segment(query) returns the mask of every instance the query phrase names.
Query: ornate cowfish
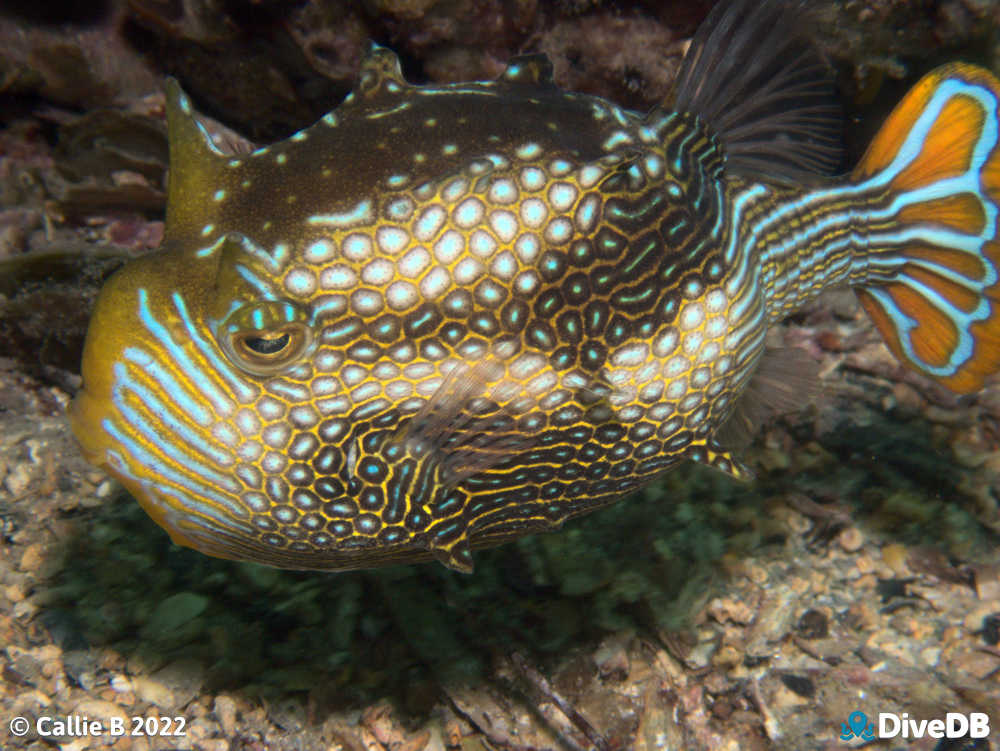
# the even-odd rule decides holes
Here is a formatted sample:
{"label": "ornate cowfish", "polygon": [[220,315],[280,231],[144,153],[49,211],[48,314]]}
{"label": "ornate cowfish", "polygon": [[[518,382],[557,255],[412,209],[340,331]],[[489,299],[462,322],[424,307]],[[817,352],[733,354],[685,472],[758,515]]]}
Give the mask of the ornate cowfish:
{"label": "ornate cowfish", "polygon": [[543,56],[516,57],[496,81],[435,86],[410,85],[389,50],[372,47],[354,90],[337,109],[287,140],[246,154],[223,154],[201,126],[176,82],[168,83],[170,171],[164,248],[127,265],[108,281],[96,305],[83,353],[83,386],[69,413],[85,455],[117,478],[175,541],[208,554],[290,568],[346,569],[435,558],[453,569],[471,571],[471,550],[551,527],[620,498],[687,458],[739,477],[750,475],[723,438],[760,391],[747,387],[768,368],[764,337],[769,326],[832,285],[851,285],[897,358],[957,392],[973,392],[1000,367],[998,80],[983,69],[952,63],[925,76],[895,109],[857,167],[846,177],[825,176],[839,165],[839,124],[825,67],[807,43],[791,34],[802,21],[779,1],[720,3],[692,41],[672,103],[639,115],[596,97],[560,91]]}

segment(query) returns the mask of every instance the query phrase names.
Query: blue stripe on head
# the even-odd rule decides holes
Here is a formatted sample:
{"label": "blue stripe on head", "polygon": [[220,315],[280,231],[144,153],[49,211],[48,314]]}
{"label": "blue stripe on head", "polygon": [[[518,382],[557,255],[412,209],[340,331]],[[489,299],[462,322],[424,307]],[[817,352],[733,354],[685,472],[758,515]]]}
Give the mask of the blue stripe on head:
{"label": "blue stripe on head", "polygon": [[185,301],[179,293],[173,292],[172,300],[190,338],[194,345],[215,371],[234,391],[238,400],[243,403],[251,403],[259,394],[259,389],[255,386],[247,383],[246,379],[233,368],[219,353],[218,348],[203,337],[189,314]]}
{"label": "blue stripe on head", "polygon": [[217,386],[191,358],[184,348],[177,344],[168,330],[153,314],[149,307],[147,291],[141,287],[138,291],[140,321],[164,349],[182,373],[213,406],[218,414],[229,416],[235,411],[236,404],[220,390]]}
{"label": "blue stripe on head", "polygon": [[127,347],[123,353],[124,359],[139,366],[166,392],[170,399],[177,403],[189,417],[202,426],[207,427],[212,423],[213,415],[205,406],[195,401],[191,396],[187,388],[181,385],[166,368],[145,351],[136,347]]}
{"label": "blue stripe on head", "polygon": [[[116,380],[112,392],[112,398],[120,411],[127,402],[127,393],[133,393],[153,417],[171,432],[182,438],[187,445],[218,465],[225,466],[233,464],[235,459],[232,453],[212,446],[207,437],[193,429],[189,421],[179,418],[173,410],[173,405],[166,404],[141,382],[130,375],[126,366],[121,363],[114,363],[113,370]],[[185,416],[190,417],[194,416],[185,411]],[[172,403],[180,405],[179,400]]]}
{"label": "blue stripe on head", "polygon": [[[205,503],[175,487],[158,484],[133,472],[129,463],[117,451],[109,450],[108,455],[109,464],[120,474],[138,484],[150,499],[175,523],[179,515],[192,522],[195,517],[187,513],[187,509],[194,509],[200,514],[218,522],[221,528],[232,530],[235,526],[251,534],[252,528],[242,521],[248,518],[248,512],[241,506],[230,507],[237,513],[235,517],[225,516],[215,507]],[[172,498],[179,504],[180,509],[160,501],[162,497]]]}
{"label": "blue stripe on head", "polygon": [[[193,463],[190,456],[180,453],[173,446],[170,455],[183,457],[182,465],[188,470],[194,470],[201,480],[208,479],[211,484],[202,484],[192,477],[179,471],[173,466],[163,461],[162,457],[151,452],[138,440],[118,427],[112,420],[105,418],[102,422],[102,427],[113,438],[133,457],[134,461],[152,476],[190,492],[193,509],[200,513],[213,514],[211,504],[199,499],[208,499],[225,508],[235,517],[245,517],[247,513],[244,507],[231,496],[223,495],[213,488],[221,487],[235,494],[241,489],[233,479]],[[137,475],[123,457],[118,456],[121,465],[115,468],[138,482],[153,482]],[[138,426],[140,434],[151,429],[149,424],[140,416]],[[151,485],[158,493],[165,483],[156,482]],[[130,421],[129,425],[136,429],[136,423]],[[162,449],[164,444],[156,443],[157,447]],[[222,484],[214,482],[217,477]]]}

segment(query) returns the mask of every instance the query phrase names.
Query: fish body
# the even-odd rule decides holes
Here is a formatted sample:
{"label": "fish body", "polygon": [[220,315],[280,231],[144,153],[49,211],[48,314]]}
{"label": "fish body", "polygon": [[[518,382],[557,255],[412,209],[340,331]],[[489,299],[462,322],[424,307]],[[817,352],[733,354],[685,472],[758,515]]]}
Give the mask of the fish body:
{"label": "fish body", "polygon": [[[108,282],[97,303],[85,346],[82,389],[70,409],[71,422],[87,457],[116,476],[175,541],[208,554],[290,568],[345,569],[434,558],[455,569],[471,570],[471,550],[553,526],[619,499],[686,458],[743,478],[750,474],[723,439],[762,364],[767,327],[832,285],[851,284],[899,359],[959,392],[971,392],[1000,367],[997,313],[998,81],[982,69],[954,64],[928,75],[900,105],[851,176],[819,178],[836,160],[820,89],[785,73],[810,67],[780,59],[783,42],[767,61],[778,73],[764,78],[750,65],[741,92],[706,92],[706,84],[735,79],[712,46],[745,50],[785,12],[778,3],[739,2],[699,33],[674,106],[636,115],[599,98],[561,91],[542,56],[516,58],[496,82],[419,87],[405,82],[393,53],[374,47],[348,100],[318,123],[280,143],[241,156],[218,152],[175,82],[167,86],[171,158],[165,245],[160,251],[130,263]],[[759,113],[752,104],[760,86],[788,111]]]}

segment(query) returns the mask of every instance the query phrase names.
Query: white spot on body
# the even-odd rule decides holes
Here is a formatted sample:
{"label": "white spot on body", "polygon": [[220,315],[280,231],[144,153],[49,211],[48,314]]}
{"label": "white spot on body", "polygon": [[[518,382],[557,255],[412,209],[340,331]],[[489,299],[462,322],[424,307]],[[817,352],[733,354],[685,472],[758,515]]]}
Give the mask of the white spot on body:
{"label": "white spot on body", "polygon": [[679,406],[682,412],[689,412],[695,409],[700,403],[702,399],[701,395],[697,393],[689,395],[682,400]]}
{"label": "white spot on body", "polygon": [[535,167],[528,167],[521,170],[519,177],[522,188],[529,192],[537,191],[542,189],[547,181],[543,171]]}
{"label": "white spot on body", "polygon": [[649,154],[644,160],[644,167],[646,172],[649,176],[654,178],[659,177],[663,170],[663,162],[661,158],[653,154]]}
{"label": "white spot on body", "polygon": [[689,357],[693,357],[699,350],[704,342],[704,338],[700,332],[694,331],[685,335],[682,344],[682,348]]}
{"label": "white spot on body", "polygon": [[414,202],[409,197],[404,197],[391,200],[386,207],[386,214],[389,219],[396,221],[404,221],[410,218],[415,208]]}
{"label": "white spot on body", "polygon": [[687,377],[680,377],[670,382],[670,384],[666,390],[666,397],[675,401],[681,399],[687,391]]}
{"label": "white spot on body", "polygon": [[292,408],[290,412],[290,418],[293,424],[298,428],[302,430],[307,430],[313,427],[318,421],[318,416],[314,409],[309,405],[299,405]]}
{"label": "white spot on body", "polygon": [[354,389],[351,393],[351,399],[356,404],[364,403],[377,396],[381,393],[381,383],[372,381],[363,384]]}
{"label": "white spot on body", "polygon": [[403,281],[396,281],[389,286],[386,292],[386,300],[390,308],[399,311],[409,309],[418,303],[418,295],[416,287],[411,283]]}
{"label": "white spot on body", "polygon": [[519,193],[516,184],[508,178],[503,178],[495,180],[490,188],[488,195],[490,202],[503,205],[513,203],[518,200]]}
{"label": "white spot on body", "polygon": [[705,296],[705,305],[709,313],[720,313],[726,309],[726,293],[719,289],[714,289]]}
{"label": "white spot on body", "polygon": [[449,265],[462,254],[465,248],[464,241],[464,236],[456,230],[448,230],[441,237],[434,246],[434,256],[442,264]]}
{"label": "white spot on body", "polygon": [[428,380],[417,383],[416,389],[417,393],[426,397],[431,397],[439,390],[444,379],[440,377],[435,377]]}
{"label": "white spot on body", "polygon": [[519,226],[518,222],[515,216],[512,212],[505,210],[499,210],[493,212],[490,216],[490,225],[502,243],[508,243],[512,241],[518,232]]}
{"label": "white spot on body", "polygon": [[479,359],[486,355],[487,348],[486,343],[480,340],[470,340],[462,343],[458,348],[458,352],[463,358],[470,359]]}
{"label": "white spot on body", "polygon": [[447,269],[441,266],[437,266],[432,269],[428,273],[420,283],[420,290],[425,300],[432,301],[436,299],[447,291],[451,283],[451,280]]}
{"label": "white spot on body", "polygon": [[515,153],[518,158],[524,160],[532,159],[539,155],[542,150],[539,144],[532,142],[528,142],[517,148]]}
{"label": "white spot on body", "polygon": [[561,177],[569,173],[573,167],[572,163],[564,159],[555,159],[550,163],[549,168],[550,173],[557,177]]}
{"label": "white spot on body", "polygon": [[641,390],[639,394],[640,399],[647,402],[655,402],[661,398],[664,390],[664,384],[662,380],[655,380],[644,386]]}
{"label": "white spot on body", "polygon": [[541,409],[548,411],[552,411],[565,403],[572,398],[572,394],[567,389],[557,389],[539,400],[538,404]]}
{"label": "white spot on body", "polygon": [[282,449],[286,445],[290,438],[291,432],[289,427],[284,423],[275,423],[266,427],[262,433],[262,438],[264,443],[274,449]]}
{"label": "white spot on body", "polygon": [[675,378],[688,370],[690,366],[690,361],[682,355],[678,355],[671,358],[667,363],[664,369],[664,375],[668,378]]}
{"label": "white spot on body", "polygon": [[604,177],[606,173],[604,169],[597,165],[586,165],[579,170],[578,179],[581,186],[586,189],[593,186]]}
{"label": "white spot on body", "polygon": [[719,356],[720,350],[719,344],[715,342],[708,342],[705,346],[698,358],[698,362],[710,362]]}
{"label": "white spot on body", "polygon": [[522,203],[520,207],[520,216],[523,223],[529,227],[534,228],[538,228],[542,226],[548,217],[548,209],[543,201],[537,198],[529,198]]}
{"label": "white spot on body", "polygon": [[514,282],[514,286],[521,294],[526,295],[532,294],[538,289],[540,280],[537,274],[534,270],[529,269],[519,274]]}
{"label": "white spot on body", "polygon": [[413,389],[410,382],[403,380],[397,380],[389,383],[384,387],[384,392],[387,397],[394,400],[398,400],[406,398],[412,395]]}
{"label": "white spot on body", "polygon": [[538,236],[532,233],[525,233],[520,236],[515,244],[515,250],[518,256],[525,265],[530,265],[534,263],[537,258],[541,248],[541,244]]}
{"label": "white spot on body", "polygon": [[434,374],[435,370],[433,364],[428,362],[417,362],[405,366],[403,370],[404,377],[413,380],[422,380]]}
{"label": "white spot on body", "polygon": [[478,224],[482,221],[485,214],[485,208],[482,202],[478,198],[472,197],[461,202],[455,210],[453,217],[455,224],[461,228],[468,229]]}
{"label": "white spot on body", "polygon": [[273,475],[283,472],[287,465],[287,460],[285,456],[274,451],[266,453],[261,462],[262,467],[266,473]]}
{"label": "white spot on body", "polygon": [[316,289],[317,280],[315,274],[307,268],[303,267],[295,267],[288,272],[285,278],[284,284],[286,289],[290,294],[301,297],[311,295]]}
{"label": "white spot on body", "polygon": [[667,419],[674,411],[674,406],[669,403],[659,403],[650,408],[648,415],[650,419],[658,422]]}
{"label": "white spot on body", "polygon": [[449,203],[453,203],[463,196],[468,191],[468,181],[463,178],[456,178],[447,185],[442,192],[442,198]]}
{"label": "white spot on body", "polygon": [[304,258],[307,262],[315,264],[323,263],[333,257],[335,250],[333,243],[326,239],[321,239],[312,243],[305,249]]}
{"label": "white spot on body", "polygon": [[689,331],[700,326],[704,319],[704,310],[701,304],[697,303],[693,303],[685,307],[681,314],[680,321],[681,326],[684,330]]}
{"label": "white spot on body", "polygon": [[353,233],[345,238],[342,243],[342,253],[344,257],[352,261],[358,262],[362,262],[372,257],[373,253],[373,245],[371,239],[368,235],[357,233]]}
{"label": "white spot on body", "polygon": [[383,286],[390,283],[393,279],[395,270],[394,265],[386,259],[382,258],[377,258],[370,262],[362,269],[361,278],[365,283],[375,286]]}
{"label": "white spot on body", "polygon": [[508,282],[513,278],[518,269],[517,261],[510,251],[504,251],[497,255],[491,266],[491,272],[496,276]]}
{"label": "white spot on body", "polygon": [[397,262],[397,267],[401,275],[406,278],[415,279],[429,266],[432,260],[429,252],[426,248],[418,246],[409,251],[401,258]]}
{"label": "white spot on body", "polygon": [[481,262],[475,258],[467,257],[460,261],[457,265],[454,271],[455,282],[466,287],[474,282],[485,272],[485,268]]}
{"label": "white spot on body", "polygon": [[343,355],[337,351],[326,349],[321,349],[316,354],[314,358],[314,364],[317,370],[321,372],[333,372],[340,368],[343,361]]}
{"label": "white spot on body", "polygon": [[492,256],[498,246],[496,240],[487,231],[479,229],[473,232],[469,240],[469,248],[472,253],[485,260]]}
{"label": "white spot on body", "polygon": [[573,237],[573,226],[569,219],[562,217],[558,217],[550,222],[545,231],[545,237],[548,242],[554,245],[559,245],[567,242]]}
{"label": "white spot on body", "polygon": [[341,372],[341,377],[346,388],[352,388],[356,386],[368,377],[369,373],[368,369],[355,364],[351,364],[344,367]]}
{"label": "white spot on body", "polygon": [[725,334],[727,324],[725,318],[720,316],[709,319],[706,324],[705,329],[706,335],[710,338],[717,338],[721,337]]}
{"label": "white spot on body", "polygon": [[389,356],[397,363],[406,363],[412,361],[416,355],[415,347],[410,341],[404,341],[390,348],[388,351]]}
{"label": "white spot on body", "polygon": [[359,315],[366,316],[373,316],[379,313],[383,308],[384,303],[382,295],[378,292],[370,289],[361,288],[355,290],[351,296],[351,306]]}
{"label": "white spot on body", "polygon": [[344,290],[353,289],[357,284],[358,279],[354,270],[345,264],[336,264],[323,270],[320,275],[320,284],[322,288]]}
{"label": "white spot on body", "polygon": [[595,226],[600,206],[600,200],[598,196],[594,194],[587,194],[581,201],[577,208],[574,218],[577,226],[581,232],[586,233],[590,232]]}
{"label": "white spot on body", "polygon": [[564,182],[558,182],[551,186],[548,193],[549,201],[554,211],[562,212],[567,211],[572,207],[577,197],[578,191],[572,184]]}
{"label": "white spot on body", "polygon": [[648,346],[644,341],[623,346],[619,348],[612,354],[610,359],[612,364],[617,367],[636,367],[642,364],[646,359],[648,355]]}
{"label": "white spot on body", "polygon": [[545,358],[536,354],[530,353],[519,356],[510,364],[509,368],[511,377],[522,382],[536,375],[544,367],[546,362]]}
{"label": "white spot on body", "polygon": [[310,385],[313,396],[326,396],[337,393],[340,389],[340,385],[336,378],[329,376],[321,376],[312,380]]}
{"label": "white spot on body", "polygon": [[347,307],[347,300],[345,295],[341,294],[328,294],[320,296],[313,300],[313,313],[317,320],[338,315],[344,312]]}
{"label": "white spot on body", "polygon": [[237,426],[245,436],[252,436],[257,434],[261,427],[260,421],[254,412],[246,408],[242,408],[237,413],[235,418]]}
{"label": "white spot on body", "polygon": [[376,232],[376,241],[381,251],[390,255],[395,255],[404,250],[409,240],[409,233],[401,228],[391,227],[380,227]]}
{"label": "white spot on body", "polygon": [[549,391],[556,386],[558,379],[554,371],[548,370],[543,372],[531,380],[527,385],[527,389],[528,393],[534,396],[539,396]]}
{"label": "white spot on body", "polygon": [[222,422],[218,422],[213,425],[212,432],[213,436],[218,440],[231,448],[235,447],[239,441],[239,437],[236,431],[228,423]]}
{"label": "white spot on body", "polygon": [[660,334],[654,343],[653,351],[656,356],[662,358],[671,354],[676,348],[679,342],[679,337],[677,331],[673,328],[669,328]]}
{"label": "white spot on body", "polygon": [[261,443],[257,441],[248,441],[240,445],[237,451],[239,457],[245,461],[250,462],[254,462],[258,460],[263,452],[263,447]]}
{"label": "white spot on body", "polygon": [[436,205],[426,208],[420,215],[413,227],[414,234],[417,239],[424,242],[430,242],[437,234],[447,217],[445,210],[440,206]]}

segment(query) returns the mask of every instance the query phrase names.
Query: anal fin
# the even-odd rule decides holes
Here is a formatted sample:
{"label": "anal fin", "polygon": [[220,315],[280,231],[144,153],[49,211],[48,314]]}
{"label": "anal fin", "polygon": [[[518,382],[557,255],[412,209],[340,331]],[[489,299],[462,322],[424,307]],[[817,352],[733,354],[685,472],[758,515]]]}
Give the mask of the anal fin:
{"label": "anal fin", "polygon": [[432,544],[429,551],[437,561],[451,570],[470,575],[474,571],[474,566],[470,547],[465,533],[447,545],[440,546]]}
{"label": "anal fin", "polygon": [[730,416],[715,432],[714,439],[717,444],[727,450],[740,450],[746,447],[760,428],[782,415],[789,414],[802,410],[818,396],[821,386],[819,378],[819,366],[805,351],[798,348],[773,347],[765,349],[749,382],[737,401]]}
{"label": "anal fin", "polygon": [[741,482],[748,482],[753,480],[756,476],[755,472],[739,459],[737,459],[733,452],[719,445],[714,441],[710,440],[707,445],[701,445],[691,448],[688,452],[688,458],[716,469]]}

